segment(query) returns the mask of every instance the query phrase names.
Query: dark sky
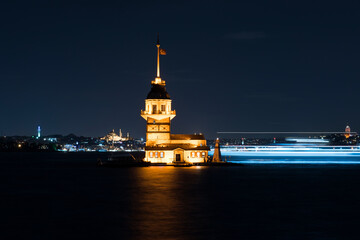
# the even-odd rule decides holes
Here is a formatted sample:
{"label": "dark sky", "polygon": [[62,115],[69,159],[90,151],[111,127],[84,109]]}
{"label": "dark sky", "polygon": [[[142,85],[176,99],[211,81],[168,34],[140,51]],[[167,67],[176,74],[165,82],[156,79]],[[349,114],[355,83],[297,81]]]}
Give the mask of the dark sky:
{"label": "dark sky", "polygon": [[161,47],[167,50],[168,55],[161,58],[162,77],[166,82],[177,116],[173,121],[172,130],[176,133],[187,133],[202,132],[209,138],[216,136],[216,131],[343,131],[347,122],[355,132],[360,129],[359,93],[360,81],[360,4],[356,1],[180,1],[69,1],[47,2],[14,1],[2,2],[0,8],[0,50],[1,108],[0,133],[8,135],[34,135],[38,124],[42,126],[43,134],[74,134],[89,136],[100,136],[111,130],[120,128],[136,137],[145,137],[145,122],[140,116],[140,110],[144,108],[144,100],[150,89],[150,82],[155,78],[156,50],[156,33],[160,32]]}

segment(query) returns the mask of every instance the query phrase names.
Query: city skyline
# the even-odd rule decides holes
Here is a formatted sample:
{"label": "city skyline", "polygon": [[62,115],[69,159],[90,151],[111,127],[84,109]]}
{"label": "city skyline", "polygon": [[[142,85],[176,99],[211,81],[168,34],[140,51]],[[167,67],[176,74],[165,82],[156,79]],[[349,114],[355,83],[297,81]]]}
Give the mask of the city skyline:
{"label": "city skyline", "polygon": [[[1,99],[2,114],[0,132],[6,135],[35,135],[35,129],[40,124],[45,135],[71,133],[88,136],[100,136],[112,129],[124,128],[135,137],[144,137],[143,120],[137,115],[150,86],[149,81],[155,77],[156,60],[153,47],[157,32],[161,34],[162,44],[168,54],[162,60],[162,74],[180,117],[174,120],[174,133],[204,133],[209,138],[214,138],[219,131],[342,131],[347,123],[355,130],[359,129],[360,113],[356,112],[360,73],[358,67],[360,28],[356,21],[358,3],[344,6],[318,2],[311,5],[291,3],[262,3],[260,8],[254,3],[239,3],[195,2],[191,9],[186,4],[158,2],[154,4],[143,2],[120,4],[97,5],[90,2],[79,4],[31,4],[24,1],[21,5],[6,3],[1,12],[3,34],[0,60],[2,64],[1,78],[5,82]],[[160,14],[152,14],[157,10]]]}

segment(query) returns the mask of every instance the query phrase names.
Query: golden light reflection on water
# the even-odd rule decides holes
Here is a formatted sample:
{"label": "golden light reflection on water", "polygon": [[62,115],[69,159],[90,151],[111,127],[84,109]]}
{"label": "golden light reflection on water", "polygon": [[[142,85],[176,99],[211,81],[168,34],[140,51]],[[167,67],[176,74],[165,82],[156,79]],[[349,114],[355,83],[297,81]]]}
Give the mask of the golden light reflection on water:
{"label": "golden light reflection on water", "polygon": [[137,168],[135,171],[134,181],[132,187],[131,220],[130,227],[134,235],[134,239],[155,239],[153,238],[172,239],[177,236],[182,236],[184,232],[192,228],[192,223],[188,221],[191,210],[188,208],[192,201],[191,191],[183,185],[188,183],[189,179],[196,187],[196,181],[198,181],[201,173],[201,168],[186,168],[164,167],[150,167],[146,168]]}

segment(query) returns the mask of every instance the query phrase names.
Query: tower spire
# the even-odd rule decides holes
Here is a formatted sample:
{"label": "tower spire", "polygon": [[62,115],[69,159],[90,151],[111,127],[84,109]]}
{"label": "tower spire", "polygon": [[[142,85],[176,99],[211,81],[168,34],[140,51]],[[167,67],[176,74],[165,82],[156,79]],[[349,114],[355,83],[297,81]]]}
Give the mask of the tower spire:
{"label": "tower spire", "polygon": [[159,32],[157,35],[157,40],[156,44],[157,50],[157,73],[154,81],[151,82],[151,84],[156,84],[165,86],[165,81],[162,80],[160,76],[160,55],[166,55],[166,51],[165,50],[160,48]]}
{"label": "tower spire", "polygon": [[159,36],[159,32],[157,35],[157,45],[156,43],[157,49],[157,78],[160,78],[160,45]]}

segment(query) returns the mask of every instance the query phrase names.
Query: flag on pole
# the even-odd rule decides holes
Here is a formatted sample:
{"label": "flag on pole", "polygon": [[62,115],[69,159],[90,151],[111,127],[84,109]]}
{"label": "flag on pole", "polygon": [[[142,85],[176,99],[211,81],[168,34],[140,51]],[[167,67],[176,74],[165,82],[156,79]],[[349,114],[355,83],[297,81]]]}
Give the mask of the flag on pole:
{"label": "flag on pole", "polygon": [[160,49],[160,55],[166,55],[166,50],[161,48]]}

